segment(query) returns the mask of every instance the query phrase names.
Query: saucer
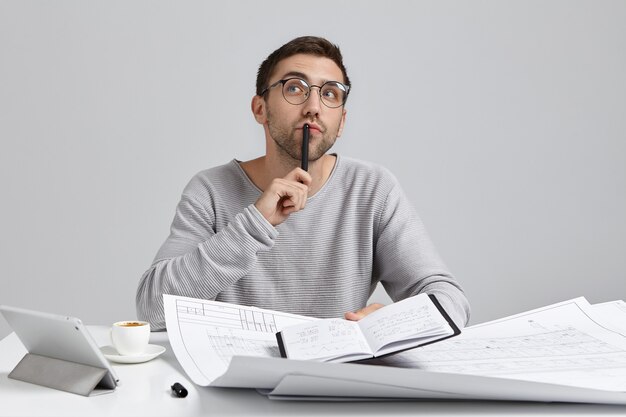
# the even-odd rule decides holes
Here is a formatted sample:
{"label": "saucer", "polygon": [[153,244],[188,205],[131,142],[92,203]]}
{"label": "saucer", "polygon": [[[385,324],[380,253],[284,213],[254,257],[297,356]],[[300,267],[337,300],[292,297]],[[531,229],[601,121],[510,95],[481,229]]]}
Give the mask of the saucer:
{"label": "saucer", "polygon": [[125,363],[130,364],[146,362],[155,358],[165,352],[166,348],[162,346],[149,344],[144,353],[137,355],[120,355],[114,347],[110,345],[100,347],[101,351],[108,360],[119,363]]}

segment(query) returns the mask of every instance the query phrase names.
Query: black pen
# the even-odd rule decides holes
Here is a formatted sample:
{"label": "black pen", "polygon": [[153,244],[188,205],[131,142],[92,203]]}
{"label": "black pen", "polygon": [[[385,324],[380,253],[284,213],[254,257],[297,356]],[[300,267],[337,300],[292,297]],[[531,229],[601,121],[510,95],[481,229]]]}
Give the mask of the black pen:
{"label": "black pen", "polygon": [[180,383],[176,382],[171,387],[172,391],[173,391],[175,396],[181,398],[185,398],[188,394],[188,392]]}
{"label": "black pen", "polygon": [[302,155],[301,168],[306,171],[308,171],[308,161],[309,139],[309,125],[304,123],[303,130],[302,153]]}

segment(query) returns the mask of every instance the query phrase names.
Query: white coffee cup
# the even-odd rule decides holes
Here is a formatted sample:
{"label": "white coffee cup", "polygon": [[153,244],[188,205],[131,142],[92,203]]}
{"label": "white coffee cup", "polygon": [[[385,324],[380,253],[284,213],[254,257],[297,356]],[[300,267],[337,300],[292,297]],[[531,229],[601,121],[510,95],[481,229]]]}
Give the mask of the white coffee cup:
{"label": "white coffee cup", "polygon": [[130,321],[122,321],[114,323],[110,331],[111,340],[113,345],[120,355],[129,355],[127,356],[139,355],[145,352],[147,348],[150,336],[150,323],[143,321],[132,320]]}

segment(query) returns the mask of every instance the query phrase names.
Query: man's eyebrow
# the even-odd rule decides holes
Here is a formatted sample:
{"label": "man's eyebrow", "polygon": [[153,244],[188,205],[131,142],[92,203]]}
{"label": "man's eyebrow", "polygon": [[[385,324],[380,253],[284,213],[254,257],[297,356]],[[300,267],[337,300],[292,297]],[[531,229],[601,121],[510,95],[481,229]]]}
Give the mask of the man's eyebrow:
{"label": "man's eyebrow", "polygon": [[[289,71],[281,77],[282,80],[293,77],[297,77],[302,79],[310,83],[309,77],[305,74],[301,72],[297,71]],[[330,80],[322,79],[324,80],[320,80],[320,85]]]}
{"label": "man's eyebrow", "polygon": [[281,79],[284,79],[292,77],[297,77],[306,80],[308,79],[307,75],[301,72],[295,71],[290,71],[282,76]]}

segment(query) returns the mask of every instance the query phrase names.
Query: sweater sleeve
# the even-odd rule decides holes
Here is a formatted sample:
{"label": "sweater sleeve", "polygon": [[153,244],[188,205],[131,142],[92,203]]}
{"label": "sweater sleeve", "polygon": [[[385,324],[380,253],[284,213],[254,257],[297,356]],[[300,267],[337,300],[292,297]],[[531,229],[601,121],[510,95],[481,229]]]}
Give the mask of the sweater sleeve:
{"label": "sweater sleeve", "polygon": [[214,215],[206,206],[190,196],[184,195],[178,205],[169,236],[160,249],[152,265],[142,276],[136,294],[136,305],[138,317],[149,322],[153,330],[165,329],[163,294],[171,294],[213,300],[219,293],[233,284],[247,273],[255,263],[259,252],[267,251],[271,249],[278,234],[276,230],[260,213],[252,203],[240,213],[223,229],[215,233],[214,228]]}
{"label": "sweater sleeve", "polygon": [[378,223],[375,256],[374,272],[391,298],[396,301],[424,292],[434,294],[455,323],[461,328],[467,324],[470,312],[469,303],[460,285],[448,270],[440,258],[420,219],[397,182],[389,192]]}

